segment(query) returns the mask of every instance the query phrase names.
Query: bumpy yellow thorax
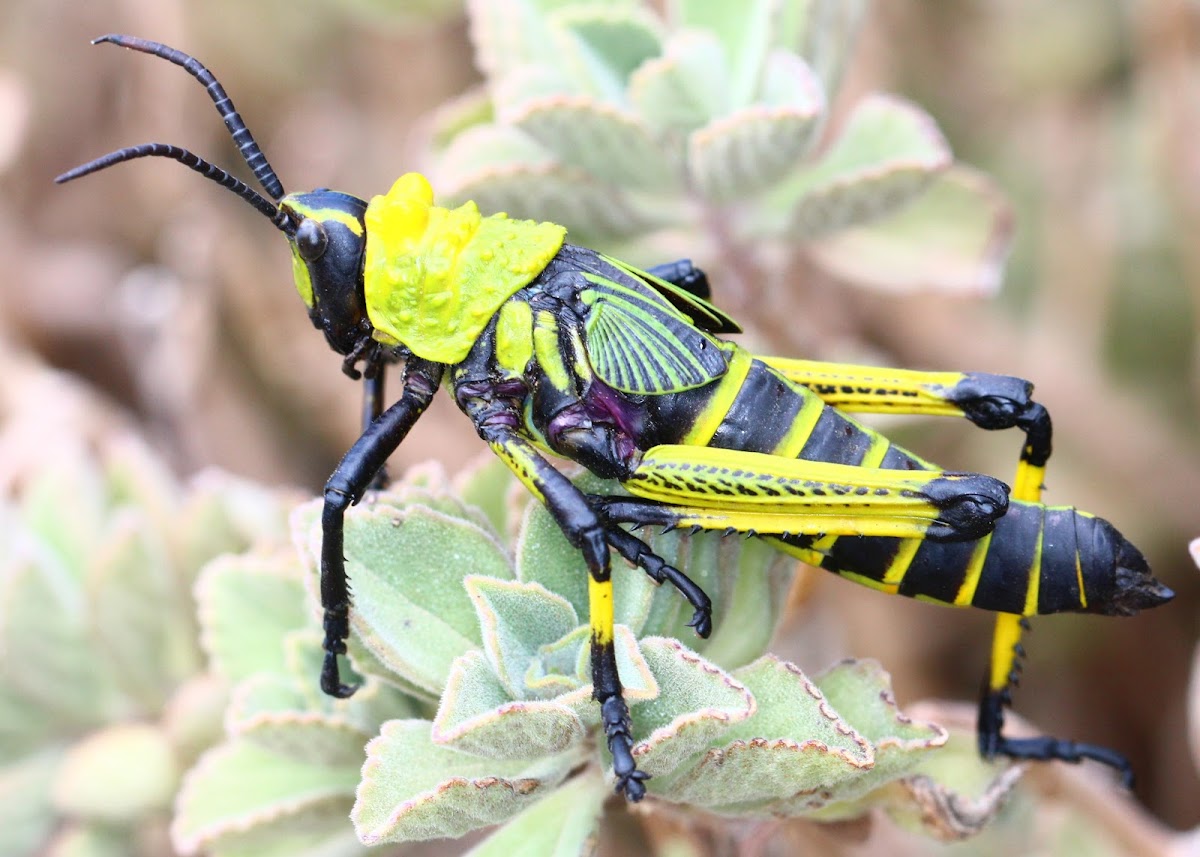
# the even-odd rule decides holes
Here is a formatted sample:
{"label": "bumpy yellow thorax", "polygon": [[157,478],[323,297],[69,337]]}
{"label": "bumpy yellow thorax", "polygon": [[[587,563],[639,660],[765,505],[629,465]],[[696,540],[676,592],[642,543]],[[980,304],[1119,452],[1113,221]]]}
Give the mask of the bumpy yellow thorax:
{"label": "bumpy yellow thorax", "polygon": [[562,246],[566,228],[554,224],[510,219],[502,213],[483,218],[472,201],[452,210],[433,206],[433,190],[422,174],[410,173],[399,178],[386,195],[373,197],[366,212],[367,241],[364,276],[365,300],[376,338],[389,344],[402,343],[419,357],[442,363],[456,363],[464,359],[485,326],[504,301],[537,276]]}

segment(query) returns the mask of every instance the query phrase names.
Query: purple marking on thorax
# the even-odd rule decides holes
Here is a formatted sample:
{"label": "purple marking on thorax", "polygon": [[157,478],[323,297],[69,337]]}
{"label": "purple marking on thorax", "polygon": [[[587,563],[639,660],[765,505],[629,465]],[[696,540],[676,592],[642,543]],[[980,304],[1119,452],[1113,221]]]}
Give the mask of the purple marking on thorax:
{"label": "purple marking on thorax", "polygon": [[596,420],[610,422],[616,425],[622,434],[636,440],[641,434],[642,420],[635,410],[635,406],[610,387],[597,380],[593,379],[583,401],[589,416]]}

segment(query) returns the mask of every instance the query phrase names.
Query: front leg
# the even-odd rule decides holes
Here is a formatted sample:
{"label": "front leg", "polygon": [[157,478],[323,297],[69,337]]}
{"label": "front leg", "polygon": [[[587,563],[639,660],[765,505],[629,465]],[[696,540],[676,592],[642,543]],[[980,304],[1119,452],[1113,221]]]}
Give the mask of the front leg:
{"label": "front leg", "polygon": [[345,653],[349,627],[350,597],[343,550],[345,510],[361,498],[389,456],[398,446],[427,407],[441,381],[443,366],[410,356],[405,367],[404,390],[400,399],[370,424],[343,458],[325,486],[323,507],[320,591],[324,616],[324,658],[320,682],[322,690],[329,695],[342,698],[352,695],[357,688],[341,683],[337,657]]}
{"label": "front leg", "polygon": [[644,796],[646,774],[638,770],[632,755],[633,742],[628,707],[624,699],[617,669],[614,642],[614,618],[608,530],[584,494],[539,454],[531,444],[513,430],[515,413],[485,407],[481,409],[476,423],[481,436],[530,491],[543,502],[570,542],[582,552],[589,572],[589,619],[591,631],[591,665],[594,697],[601,707],[601,717],[607,744],[612,756],[617,792],[636,802]]}
{"label": "front leg", "polygon": [[[362,380],[363,399],[361,414],[361,430],[365,433],[372,423],[382,415],[384,408],[386,364],[381,362],[373,374],[365,375]],[[386,466],[382,466],[377,472],[370,485],[370,490],[379,491],[388,488],[390,480]]]}

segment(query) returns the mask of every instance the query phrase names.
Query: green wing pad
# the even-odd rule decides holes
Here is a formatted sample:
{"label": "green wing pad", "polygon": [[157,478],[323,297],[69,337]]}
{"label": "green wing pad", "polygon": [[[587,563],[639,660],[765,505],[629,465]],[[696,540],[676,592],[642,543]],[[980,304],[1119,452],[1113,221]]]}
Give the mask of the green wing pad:
{"label": "green wing pad", "polygon": [[609,386],[626,393],[658,395],[696,388],[720,378],[727,369],[727,357],[717,342],[693,326],[684,315],[651,289],[631,283],[620,283],[593,273],[584,273],[590,285],[580,293],[580,298],[589,309],[585,324],[587,353],[596,375]]}
{"label": "green wing pad", "polygon": [[629,275],[646,282],[676,308],[685,314],[692,323],[703,330],[719,334],[741,333],[742,329],[736,321],[709,302],[667,281],[648,272],[638,269],[612,257],[602,255],[603,260]]}

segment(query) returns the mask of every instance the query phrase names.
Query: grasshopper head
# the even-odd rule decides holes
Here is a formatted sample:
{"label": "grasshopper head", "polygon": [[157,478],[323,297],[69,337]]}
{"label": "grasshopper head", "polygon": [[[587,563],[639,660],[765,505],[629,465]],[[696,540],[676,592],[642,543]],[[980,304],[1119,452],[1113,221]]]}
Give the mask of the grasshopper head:
{"label": "grasshopper head", "polygon": [[60,184],[126,161],[150,156],[171,158],[230,190],[263,214],[286,235],[293,253],[295,282],[315,326],[322,330],[333,349],[345,356],[342,370],[352,377],[359,377],[356,363],[366,361],[365,372],[370,375],[382,360],[390,359],[373,340],[363,298],[363,269],[365,245],[364,215],[367,203],[353,196],[324,189],[284,196],[283,186],[226,93],[211,72],[191,56],[163,44],[126,35],[111,34],[98,38],[94,42],[114,44],[164,59],[185,69],[206,88],[245,160],[266,196],[217,166],[183,148],[165,143],[150,143],[124,148],[79,166],[55,178]]}
{"label": "grasshopper head", "polygon": [[370,343],[372,328],[368,319],[363,294],[363,268],[366,239],[364,219],[367,203],[354,196],[326,189],[319,189],[306,193],[289,194],[280,201],[279,208],[289,219],[285,231],[293,256],[293,274],[296,288],[307,307],[314,326],[323,332],[330,346],[339,353],[347,356],[358,353]]}

